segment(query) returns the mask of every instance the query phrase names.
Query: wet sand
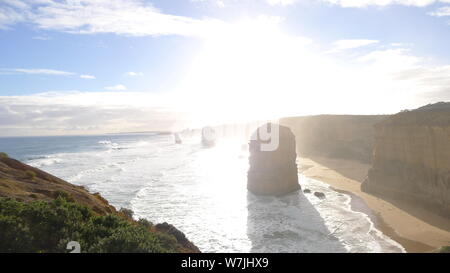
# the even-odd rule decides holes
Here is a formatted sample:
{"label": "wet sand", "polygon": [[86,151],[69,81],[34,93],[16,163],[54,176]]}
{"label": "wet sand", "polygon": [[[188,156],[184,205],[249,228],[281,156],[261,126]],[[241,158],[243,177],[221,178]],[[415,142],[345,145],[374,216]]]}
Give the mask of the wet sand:
{"label": "wet sand", "polygon": [[315,157],[313,158],[300,158],[298,161],[299,165],[299,169],[305,176],[319,180],[329,184],[334,189],[352,196],[352,209],[356,211],[360,211],[369,215],[377,228],[392,239],[398,242],[409,252],[430,252],[445,245],[450,245],[450,219],[434,214],[420,207],[413,204],[392,200],[384,199],[362,192],[360,188],[361,183],[366,178],[370,165],[349,160]]}

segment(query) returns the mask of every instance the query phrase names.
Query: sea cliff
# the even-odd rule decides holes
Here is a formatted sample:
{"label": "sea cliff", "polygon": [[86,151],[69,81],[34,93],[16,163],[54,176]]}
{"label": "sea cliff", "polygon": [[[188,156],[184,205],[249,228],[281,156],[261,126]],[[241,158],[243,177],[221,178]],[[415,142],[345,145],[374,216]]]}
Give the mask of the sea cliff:
{"label": "sea cliff", "polygon": [[319,156],[330,158],[337,158],[354,160],[366,163],[371,163],[372,150],[374,141],[374,125],[387,117],[384,115],[320,115],[316,116],[290,117],[280,119],[280,124],[290,127],[296,137],[297,147],[297,152],[300,157]]}
{"label": "sea cliff", "polygon": [[397,199],[406,199],[418,202],[430,209],[446,216],[450,215],[450,103],[438,103],[431,105],[425,106],[412,111],[404,111],[388,118],[375,125],[375,141],[372,167],[369,171],[367,180],[363,183],[362,189],[367,192],[391,197]]}

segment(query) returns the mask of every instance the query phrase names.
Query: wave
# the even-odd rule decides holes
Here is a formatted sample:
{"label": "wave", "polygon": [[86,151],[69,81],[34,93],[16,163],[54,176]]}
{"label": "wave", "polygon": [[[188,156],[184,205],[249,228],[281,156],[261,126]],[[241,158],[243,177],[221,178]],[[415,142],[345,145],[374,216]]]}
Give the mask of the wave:
{"label": "wave", "polygon": [[97,142],[100,144],[109,148],[112,150],[122,150],[136,148],[140,148],[146,146],[147,146],[151,143],[147,141],[138,141],[130,143],[124,143],[120,144],[109,140],[102,140]]}
{"label": "wave", "polygon": [[330,231],[330,233],[337,237],[342,242],[349,252],[355,252],[359,253],[364,252],[407,252],[402,246],[378,230],[369,215],[362,212],[352,210],[351,202],[352,197],[346,194],[336,192],[327,184],[323,182],[302,176],[303,181],[302,186],[305,186],[313,192],[318,191],[325,193],[326,199],[322,200],[317,198],[311,194],[305,194],[317,210],[321,215]]}
{"label": "wave", "polygon": [[63,159],[58,156],[60,155],[45,155],[47,156],[43,156],[29,157],[29,159],[27,161],[28,164],[34,167],[39,168],[49,166],[63,162]]}

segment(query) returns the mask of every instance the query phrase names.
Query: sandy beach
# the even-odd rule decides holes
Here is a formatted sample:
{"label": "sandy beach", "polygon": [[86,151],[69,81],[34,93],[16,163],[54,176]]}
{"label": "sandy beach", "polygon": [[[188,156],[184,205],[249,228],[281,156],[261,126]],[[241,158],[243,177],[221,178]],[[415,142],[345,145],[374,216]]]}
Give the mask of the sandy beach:
{"label": "sandy beach", "polygon": [[353,195],[352,208],[355,202],[355,209],[359,209],[364,210],[363,206],[358,206],[358,202],[364,203],[370,208],[373,219],[378,229],[394,240],[401,244],[409,252],[431,252],[436,249],[446,245],[450,245],[450,219],[432,213],[414,204],[381,198],[362,192],[359,186],[366,177],[370,165],[349,160],[337,159],[332,159],[321,157],[316,157],[312,158],[299,158],[299,169],[305,176],[325,182],[331,185],[335,190],[344,192]]}

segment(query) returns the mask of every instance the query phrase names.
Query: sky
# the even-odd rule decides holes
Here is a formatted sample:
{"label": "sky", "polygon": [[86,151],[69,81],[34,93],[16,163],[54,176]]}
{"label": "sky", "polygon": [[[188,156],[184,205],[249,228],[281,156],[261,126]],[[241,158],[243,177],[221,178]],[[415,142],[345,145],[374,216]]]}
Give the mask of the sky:
{"label": "sky", "polygon": [[64,135],[93,134],[155,130],[173,130],[219,123],[269,119],[286,116],[324,114],[390,114],[431,103],[450,100],[450,0],[158,0],[0,0],[0,136]]}

